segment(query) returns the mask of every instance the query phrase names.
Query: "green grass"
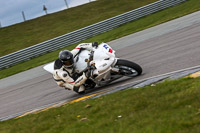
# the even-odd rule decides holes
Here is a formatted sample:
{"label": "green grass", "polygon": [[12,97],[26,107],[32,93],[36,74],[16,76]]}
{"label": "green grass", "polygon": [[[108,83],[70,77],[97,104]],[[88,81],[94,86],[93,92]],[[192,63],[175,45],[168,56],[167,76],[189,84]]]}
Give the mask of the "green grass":
{"label": "green grass", "polygon": [[[54,108],[37,114],[32,114],[18,119],[14,119],[3,122],[0,122],[0,132],[18,132],[25,133],[29,132],[34,133],[42,132],[49,133],[47,132],[55,133],[59,132],[68,133],[117,133],[178,133],[200,133],[200,78],[194,79],[188,78],[184,78],[173,81],[166,81],[162,83],[156,84],[156,86],[148,86],[141,88],[121,91],[94,99],[71,104],[68,104],[58,108]],[[90,105],[87,109],[86,105]]]}
{"label": "green grass", "polygon": [[[140,19],[123,25],[115,29],[86,40],[82,42],[91,42],[95,41],[100,42],[106,42],[131,34],[142,30],[171,20],[185,15],[200,10],[200,2],[197,0],[188,0],[188,1],[182,4],[169,8],[151,15],[144,17]],[[59,50],[53,52],[33,59],[23,63],[14,66],[0,71],[0,79],[23,71],[52,61],[56,59],[58,55],[59,51]],[[76,46],[76,44],[65,48],[63,49],[68,49],[70,50]]]}
{"label": "green grass", "polygon": [[99,0],[94,2],[77,7],[72,8],[52,14],[47,15],[39,18],[22,23],[18,24],[8,27],[0,29],[0,56],[2,56],[22,49],[42,42],[56,37],[70,32],[84,27],[98,22],[120,14],[148,4],[158,0],[147,0],[149,1],[143,0]]}

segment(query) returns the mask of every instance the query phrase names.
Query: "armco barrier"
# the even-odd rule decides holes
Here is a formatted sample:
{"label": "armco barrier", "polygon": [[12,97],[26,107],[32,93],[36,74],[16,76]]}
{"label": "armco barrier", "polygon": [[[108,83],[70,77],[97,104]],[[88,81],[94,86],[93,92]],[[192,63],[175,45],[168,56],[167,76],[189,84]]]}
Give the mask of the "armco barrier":
{"label": "armco barrier", "polygon": [[46,53],[52,51],[62,48],[69,45],[77,43],[83,40],[91,37],[101,33],[106,32],[126,23],[137,19],[148,15],[164,9],[178,4],[183,2],[187,0],[161,0],[145,6],[144,6],[128,12],[122,14],[108,19],[97,23],[78,30],[69,33],[55,38],[38,44],[21,50],[7,55],[2,57],[0,57],[0,69],[6,68],[15,64],[28,60],[32,58]]}

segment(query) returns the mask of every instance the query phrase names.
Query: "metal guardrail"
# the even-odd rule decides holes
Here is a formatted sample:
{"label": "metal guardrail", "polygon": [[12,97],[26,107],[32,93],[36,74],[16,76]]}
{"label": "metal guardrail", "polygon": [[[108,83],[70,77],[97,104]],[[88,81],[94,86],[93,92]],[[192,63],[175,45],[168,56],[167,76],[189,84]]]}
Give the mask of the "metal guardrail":
{"label": "metal guardrail", "polygon": [[150,4],[133,10],[114,17],[105,20],[78,30],[69,33],[55,38],[38,44],[18,51],[7,55],[5,56],[0,57],[0,69],[6,68],[8,67],[19,63],[30,59],[37,56],[56,50],[60,48],[66,47],[66,46],[74,44],[91,37],[108,31],[113,29],[121,25],[137,19],[148,15],[167,8],[176,5],[185,1],[187,0],[161,0]]}

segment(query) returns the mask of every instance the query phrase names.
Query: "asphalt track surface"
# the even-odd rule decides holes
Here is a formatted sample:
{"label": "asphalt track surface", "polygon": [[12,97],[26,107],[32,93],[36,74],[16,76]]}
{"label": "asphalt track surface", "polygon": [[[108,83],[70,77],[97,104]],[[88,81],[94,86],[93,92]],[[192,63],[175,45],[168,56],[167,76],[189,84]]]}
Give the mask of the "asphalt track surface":
{"label": "asphalt track surface", "polygon": [[[143,74],[140,76],[135,78],[123,80],[105,87],[100,88],[96,91],[105,90],[109,88],[116,88],[117,86],[147,78],[187,68],[200,65],[200,12],[196,12],[187,16],[177,19],[143,31],[118,39],[108,43],[116,52],[117,57],[130,60],[135,62],[141,65],[143,69]],[[41,66],[25,72],[0,80],[0,118],[26,111],[38,108],[42,106],[50,104],[69,99],[73,99],[75,97],[81,97],[74,92],[65,90],[62,88],[58,87],[52,78],[52,75],[43,70]]]}

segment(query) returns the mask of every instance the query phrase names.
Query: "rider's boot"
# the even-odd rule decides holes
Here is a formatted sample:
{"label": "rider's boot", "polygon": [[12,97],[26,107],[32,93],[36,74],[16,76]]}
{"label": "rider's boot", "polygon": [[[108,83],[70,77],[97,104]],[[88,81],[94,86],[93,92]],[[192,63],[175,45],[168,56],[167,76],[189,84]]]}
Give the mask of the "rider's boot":
{"label": "rider's boot", "polygon": [[82,85],[78,87],[74,86],[73,90],[78,93],[81,94],[85,93],[85,86]]}

